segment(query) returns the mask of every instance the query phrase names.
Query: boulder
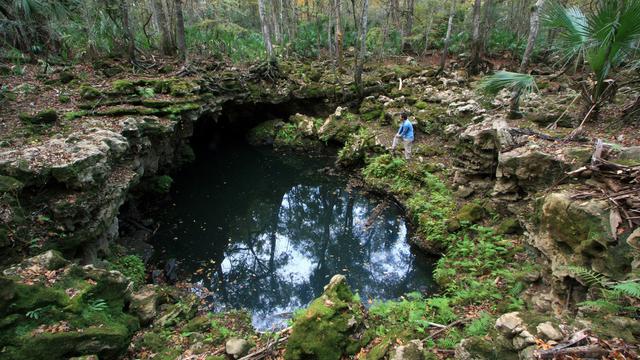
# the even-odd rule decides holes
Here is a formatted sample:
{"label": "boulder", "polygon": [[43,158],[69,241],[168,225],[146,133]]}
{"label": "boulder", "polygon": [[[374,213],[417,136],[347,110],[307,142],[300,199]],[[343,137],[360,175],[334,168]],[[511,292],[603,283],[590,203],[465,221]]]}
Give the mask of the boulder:
{"label": "boulder", "polygon": [[318,130],[318,136],[321,141],[336,141],[342,143],[346,142],[350,134],[356,133],[361,126],[359,120],[355,115],[350,113],[344,108],[338,107],[334,113],[326,119],[322,125]]}
{"label": "boulder", "polygon": [[131,295],[129,311],[136,314],[141,324],[148,324],[156,317],[159,298],[157,292],[157,287],[154,285],[146,285]]}
{"label": "boulder", "polygon": [[406,344],[396,347],[395,350],[390,357],[390,360],[424,360],[424,348],[422,342],[419,340],[412,340]]}
{"label": "boulder", "polygon": [[611,278],[621,280],[625,277],[631,266],[633,259],[632,247],[626,242],[624,234],[612,234],[610,222],[610,206],[606,201],[597,199],[581,200],[572,198],[573,191],[567,190],[559,192],[551,193],[545,197],[540,210],[540,221],[539,232],[529,238],[530,243],[544,254],[550,262],[553,275],[559,278],[573,275],[567,270],[567,266],[582,266],[606,275]]}
{"label": "boulder", "polygon": [[292,331],[287,344],[287,350],[284,358],[289,360],[306,359],[338,360],[345,356],[352,355],[361,347],[360,336],[363,329],[363,308],[361,303],[355,299],[346,282],[346,278],[342,275],[335,275],[325,289],[323,294],[312,302],[305,312],[294,320]]}
{"label": "boulder", "polygon": [[16,275],[21,269],[25,269],[34,267],[42,269],[51,270],[55,270],[63,267],[69,263],[58,251],[53,250],[49,250],[41,254],[27,259],[23,261],[19,264],[6,269],[3,271],[3,275],[7,276]]}
{"label": "boulder", "polygon": [[536,329],[538,336],[544,340],[561,341],[564,337],[561,331],[556,328],[551,322],[544,322],[537,325]]}
{"label": "boulder", "polygon": [[518,312],[513,312],[504,314],[498,318],[496,322],[494,327],[499,333],[507,338],[513,338],[525,330],[524,323]]}
{"label": "boulder", "polygon": [[225,344],[225,350],[226,354],[227,354],[235,359],[237,359],[247,355],[252,346],[248,341],[243,339],[237,338],[232,338],[227,340]]}
{"label": "boulder", "polygon": [[497,182],[494,191],[499,194],[517,191],[521,189],[526,192],[532,192],[543,189],[555,183],[563,176],[565,171],[568,167],[556,157],[538,150],[532,146],[527,147],[520,147],[507,152],[500,153],[498,157],[498,165],[496,171]]}

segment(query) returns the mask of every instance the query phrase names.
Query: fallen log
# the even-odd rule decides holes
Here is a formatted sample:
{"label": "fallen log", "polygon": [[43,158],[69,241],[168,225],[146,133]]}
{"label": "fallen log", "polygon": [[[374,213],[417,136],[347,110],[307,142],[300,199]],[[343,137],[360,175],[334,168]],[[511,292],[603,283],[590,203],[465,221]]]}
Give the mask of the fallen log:
{"label": "fallen log", "polygon": [[587,345],[585,346],[571,347],[558,349],[554,348],[546,350],[536,350],[535,355],[540,359],[554,359],[560,356],[567,356],[581,358],[594,358],[598,359],[606,355],[610,352],[598,345]]}

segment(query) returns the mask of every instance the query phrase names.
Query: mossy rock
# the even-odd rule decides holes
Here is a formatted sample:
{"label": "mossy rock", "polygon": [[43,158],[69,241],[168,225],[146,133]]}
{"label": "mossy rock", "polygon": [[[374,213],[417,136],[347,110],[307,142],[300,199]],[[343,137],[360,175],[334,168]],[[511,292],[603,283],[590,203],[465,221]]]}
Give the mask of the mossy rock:
{"label": "mossy rock", "polygon": [[126,95],[135,94],[136,92],[136,86],[132,81],[126,80],[121,80],[115,80],[112,84],[113,92],[117,94]]}
{"label": "mossy rock", "polygon": [[68,71],[63,71],[59,73],[58,78],[59,82],[63,84],[67,84],[74,80],[76,77],[74,74]]}
{"label": "mossy rock", "polygon": [[192,319],[183,327],[182,332],[201,332],[208,331],[211,327],[211,319],[205,315],[201,315],[203,316],[198,316]]}
{"label": "mossy rock", "polygon": [[477,223],[481,221],[486,215],[486,211],[483,206],[479,205],[480,204],[474,202],[470,202],[462,206],[462,207],[456,216],[456,219],[462,222]]}
{"label": "mossy rock", "polygon": [[12,177],[8,176],[0,175],[0,193],[7,192],[15,193],[21,191],[24,186],[24,184],[18,180]]}
{"label": "mossy rock", "polygon": [[251,129],[247,135],[247,140],[250,144],[255,146],[264,145],[272,145],[274,142],[278,131],[285,123],[279,119],[275,119],[264,122],[258,125]]}
{"label": "mossy rock", "polygon": [[509,218],[507,219],[506,219],[500,223],[497,230],[498,234],[507,235],[519,234],[523,231],[522,227],[519,222],[516,218]]}
{"label": "mossy rock", "polygon": [[175,80],[170,83],[170,88],[169,92],[171,96],[181,97],[189,95],[193,93],[198,87],[197,85],[189,81],[185,80]]}
{"label": "mossy rock", "polygon": [[346,282],[346,278],[341,275],[336,275],[331,280],[322,296],[314,300],[303,314],[294,320],[294,325],[286,347],[285,359],[290,360],[307,359],[330,360],[337,360],[355,353],[361,347],[357,334],[363,319],[362,305],[355,299]]}
{"label": "mossy rock", "polygon": [[163,175],[161,176],[156,176],[151,179],[150,186],[150,190],[156,193],[165,194],[169,192],[173,183],[173,179],[167,175]]}
{"label": "mossy rock", "polygon": [[87,100],[94,100],[100,97],[101,96],[101,92],[95,88],[91,86],[87,85],[82,85],[81,87],[80,85],[79,93],[82,99]]}
{"label": "mossy rock", "polygon": [[428,106],[428,104],[424,101],[417,101],[414,105],[417,109],[422,110],[427,108]]}
{"label": "mossy rock", "polygon": [[27,113],[20,113],[19,117],[22,122],[26,124],[39,125],[48,125],[52,124],[56,122],[58,118],[57,112],[53,109],[46,109],[39,112],[34,115],[31,115]]}

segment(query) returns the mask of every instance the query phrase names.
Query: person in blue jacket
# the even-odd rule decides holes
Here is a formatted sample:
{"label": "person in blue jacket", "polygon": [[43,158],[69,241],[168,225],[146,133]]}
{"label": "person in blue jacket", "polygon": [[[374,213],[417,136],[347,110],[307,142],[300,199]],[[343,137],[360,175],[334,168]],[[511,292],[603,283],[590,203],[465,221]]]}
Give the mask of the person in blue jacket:
{"label": "person in blue jacket", "polygon": [[406,160],[410,159],[412,150],[412,144],[414,140],[414,134],[413,127],[411,123],[408,119],[407,113],[402,113],[401,116],[402,122],[399,129],[397,134],[394,137],[392,145],[392,152],[397,147],[398,141],[401,137],[403,142],[404,148],[404,155]]}

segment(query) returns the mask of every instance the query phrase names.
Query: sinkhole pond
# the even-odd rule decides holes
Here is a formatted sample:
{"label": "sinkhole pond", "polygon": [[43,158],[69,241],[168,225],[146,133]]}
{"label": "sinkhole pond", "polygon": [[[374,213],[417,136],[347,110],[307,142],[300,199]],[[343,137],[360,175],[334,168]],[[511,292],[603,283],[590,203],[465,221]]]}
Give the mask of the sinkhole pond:
{"label": "sinkhole pond", "polygon": [[215,309],[245,308],[252,313],[254,327],[260,330],[282,327],[296,309],[302,308],[321,293],[333,274],[344,274],[353,290],[358,293],[365,304],[371,301],[392,299],[413,291],[429,292],[434,289],[432,274],[434,260],[413,250],[408,243],[409,229],[398,207],[387,200],[369,196],[357,189],[349,189],[346,174],[330,175],[335,157],[298,155],[243,145],[236,145],[199,155],[196,163],[176,175],[169,201],[159,215],[162,225],[152,240],[160,261],[175,257],[181,273],[191,281],[211,290],[210,302]]}

